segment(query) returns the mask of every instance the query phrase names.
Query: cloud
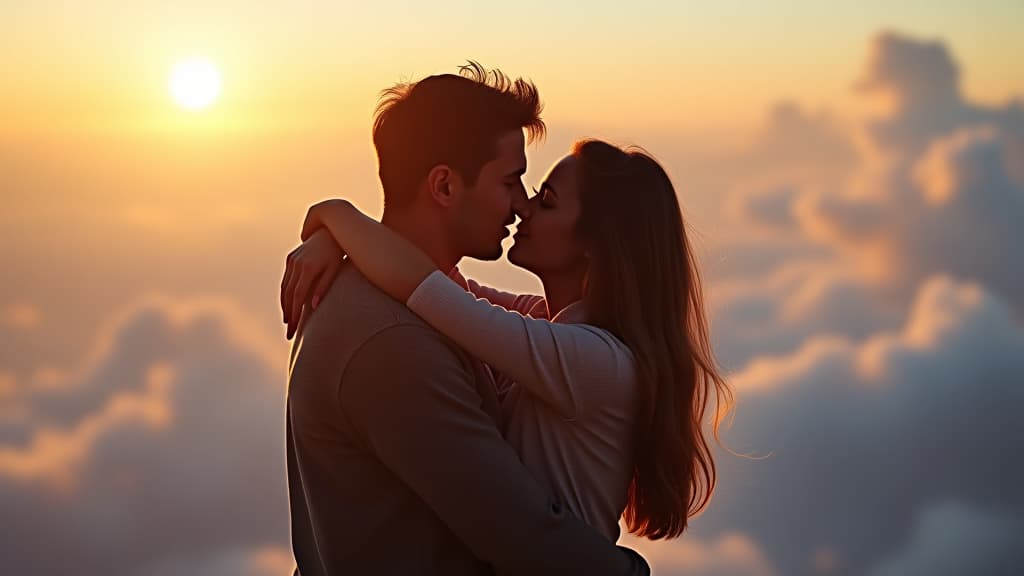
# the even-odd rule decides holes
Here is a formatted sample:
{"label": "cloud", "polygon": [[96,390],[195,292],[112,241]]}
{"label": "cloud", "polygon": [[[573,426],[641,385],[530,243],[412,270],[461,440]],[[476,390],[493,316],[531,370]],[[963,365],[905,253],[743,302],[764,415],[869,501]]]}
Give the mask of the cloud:
{"label": "cloud", "polygon": [[859,153],[848,127],[837,115],[827,110],[809,111],[795,102],[782,101],[769,110],[765,124],[759,129],[750,143],[737,155],[730,159],[731,166],[722,166],[724,170],[741,174],[754,175],[754,179],[741,178],[740,183],[748,185],[757,180],[766,181],[798,182],[803,186],[815,188],[828,187],[840,182],[857,168],[860,162]]}
{"label": "cloud", "polygon": [[1021,518],[974,508],[954,501],[928,508],[919,518],[912,537],[906,547],[894,556],[887,559],[869,572],[869,576],[959,576],[965,574],[984,574],[988,576],[1011,576],[1019,574],[1024,562],[1024,523]]}
{"label": "cloud", "polygon": [[894,32],[883,32],[873,39],[866,68],[858,86],[864,93],[876,95],[887,99],[891,107],[891,116],[870,126],[873,138],[891,149],[913,153],[933,138],[953,130],[957,125],[981,119],[962,100],[959,69],[943,42],[916,40]]}
{"label": "cloud", "polygon": [[[1015,101],[1004,106],[980,106],[963,99],[959,85],[959,69],[943,44],[886,32],[875,37],[861,87],[865,95],[883,94],[895,103],[886,112],[859,125],[849,126],[850,133],[832,140],[858,143],[857,163],[847,163],[853,170],[832,171],[823,179],[811,172],[819,162],[809,156],[783,173],[777,173],[758,186],[749,187],[730,202],[743,221],[790,227],[795,213],[811,239],[842,248],[905,230],[924,227],[931,233],[956,230],[960,245],[972,246],[981,230],[972,227],[985,217],[1009,219],[1020,214],[1024,170],[1024,106]],[[795,137],[764,149],[791,150]],[[742,164],[743,172],[766,173],[754,164]],[[976,219],[966,218],[959,229],[955,226],[962,211]],[[775,114],[802,118],[798,110]],[[956,222],[943,221],[951,214]],[[836,133],[840,124],[829,130]]]}
{"label": "cloud", "polygon": [[747,279],[718,282],[709,295],[714,322],[712,327],[716,350],[722,364],[733,371],[742,369],[759,356],[773,356],[791,352],[810,338],[831,334],[854,338],[865,337],[878,330],[898,327],[903,307],[892,300],[878,284],[850,270],[834,264],[797,260],[782,266],[755,282]]}
{"label": "cloud", "polygon": [[835,114],[826,110],[811,112],[795,102],[783,101],[770,109],[764,122],[746,142],[727,151],[697,145],[673,161],[678,185],[691,233],[698,241],[707,236],[711,243],[703,267],[708,279],[747,279],[768,273],[780,265],[796,259],[819,261],[833,256],[828,248],[806,241],[792,207],[793,201],[807,190],[832,190],[856,171],[861,162],[850,128]]}
{"label": "cloud", "polygon": [[727,533],[715,538],[705,541],[688,536],[684,536],[678,540],[669,542],[652,542],[632,537],[625,537],[619,544],[634,548],[642,554],[651,565],[653,573],[666,576],[773,576],[777,573],[768,562],[759,546],[749,537],[741,533]]}
{"label": "cloud", "polygon": [[825,179],[791,170],[731,196],[729,204],[730,225],[749,237],[724,248],[730,258],[712,258],[706,265],[715,281],[712,293],[716,339],[725,365],[739,370],[759,356],[789,353],[806,340],[825,333],[861,338],[875,331],[892,329],[924,280],[944,274],[978,282],[1011,304],[1018,316],[1024,319],[1024,267],[1012,266],[1024,238],[1024,136],[1024,110],[1018,102],[999,107],[976,106],[963,98],[959,86],[959,68],[941,42],[919,40],[889,32],[875,37],[861,88],[866,95],[883,94],[895,103],[879,117],[852,128],[846,140],[858,142],[859,160],[854,170]]}
{"label": "cloud", "polygon": [[830,560],[840,574],[859,574],[892,550],[893,543],[907,540],[917,513],[936,503],[956,498],[972,505],[1001,507],[1009,517],[1024,518],[1024,499],[1018,489],[1024,481],[1024,465],[1011,457],[1024,430],[1019,414],[1024,407],[1024,328],[1013,319],[1009,304],[980,285],[939,276],[928,280],[919,289],[904,325],[897,331],[881,331],[859,341],[836,335],[811,338],[789,355],[760,358],[732,378],[740,399],[734,427],[724,437],[731,448],[769,457],[751,461],[720,453],[721,484],[709,511],[695,523],[699,535],[717,534],[739,526],[758,543],[781,573],[798,573],[821,559],[821,550],[830,550]]}
{"label": "cloud", "polygon": [[145,391],[140,394],[118,394],[108,400],[101,410],[84,418],[65,431],[46,426],[34,430],[31,445],[21,448],[0,448],[0,475],[15,479],[23,483],[42,482],[61,489],[70,489],[80,468],[87,464],[98,441],[106,434],[120,429],[137,427],[155,430],[166,428],[170,423],[172,417],[167,395],[174,377],[172,368],[165,364],[153,364],[145,377]]}
{"label": "cloud", "polygon": [[42,320],[41,313],[37,307],[27,304],[20,303],[8,305],[4,312],[3,319],[5,324],[12,328],[24,330],[31,330],[39,326]]}
{"label": "cloud", "polygon": [[261,547],[230,549],[216,552],[207,557],[201,558],[190,557],[170,559],[149,567],[146,573],[150,576],[177,576],[185,574],[192,576],[286,576],[291,574],[295,567],[290,550],[280,547],[269,546]]}
{"label": "cloud", "polygon": [[942,43],[914,40],[889,32],[876,37],[863,86],[867,91],[884,93],[896,103],[891,110],[866,126],[874,159],[842,194],[808,193],[794,201],[793,208],[809,238],[830,245],[864,274],[884,279],[909,294],[923,278],[939,273],[949,273],[979,281],[1020,307],[1024,307],[1024,269],[1006,265],[1024,242],[1024,234],[1018,224],[1024,217],[1024,108],[1018,102],[995,108],[975,105],[963,99],[959,86],[959,70]]}
{"label": "cloud", "polygon": [[951,501],[974,511],[1001,509],[1000,519],[967,556],[962,573],[987,573],[989,543],[1007,543],[1006,531],[1024,526],[1024,466],[1012,459],[1016,438],[1024,437],[1024,425],[1018,416],[1024,405],[1024,269],[1013,265],[1024,242],[1024,124],[1021,103],[979,107],[961,96],[958,66],[942,43],[886,33],[875,38],[861,88],[868,99],[880,95],[891,104],[882,115],[852,128],[847,140],[858,142],[858,163],[843,177],[802,176],[798,169],[750,176],[751,186],[732,195],[727,214],[748,239],[734,245],[728,272],[717,276],[710,293],[716,349],[739,393],[735,427],[725,435],[729,448],[768,457],[743,460],[719,450],[720,484],[711,508],[694,522],[691,537],[707,539],[739,529],[758,545],[769,562],[784,574],[856,574],[929,565],[924,551],[949,533],[929,526],[954,524],[960,516],[940,511]]}
{"label": "cloud", "polygon": [[982,282],[1024,311],[1024,268],[1006,265],[1019,256],[1019,247],[1024,245],[1024,230],[1018,224],[1024,217],[1024,188],[1013,182],[1005,168],[1007,160],[1005,141],[993,126],[980,126],[961,130],[934,141],[920,159],[905,167],[907,173],[903,183],[873,199],[810,197],[797,206],[798,215],[809,235],[834,246],[865,275],[885,280],[895,288],[906,291],[914,289],[922,279],[936,273],[948,273]]}
{"label": "cloud", "polygon": [[87,363],[59,386],[25,391],[20,398],[32,415],[0,430],[22,429],[0,438],[0,502],[8,523],[19,528],[0,541],[0,554],[14,572],[131,574],[180,573],[256,573],[257,567],[283,564],[277,550],[286,545],[288,526],[283,449],[284,367],[275,344],[262,338],[250,319],[230,302],[151,299],[127,310],[107,327]]}
{"label": "cloud", "polygon": [[761,227],[771,231],[790,232],[797,230],[799,225],[791,208],[798,195],[798,191],[791,187],[777,187],[762,190],[744,195],[733,196],[729,204],[730,213],[737,221]]}
{"label": "cloud", "polygon": [[960,67],[940,40],[920,40],[891,31],[878,34],[872,41],[870,53],[859,87],[866,95],[884,97],[890,104],[889,113],[870,123],[868,129],[872,141],[882,149],[903,159],[918,155],[933,141],[967,126],[981,124],[999,125],[1019,134],[1024,126],[1024,110],[1018,102],[1002,108],[990,108],[972,104],[964,98],[960,84]]}

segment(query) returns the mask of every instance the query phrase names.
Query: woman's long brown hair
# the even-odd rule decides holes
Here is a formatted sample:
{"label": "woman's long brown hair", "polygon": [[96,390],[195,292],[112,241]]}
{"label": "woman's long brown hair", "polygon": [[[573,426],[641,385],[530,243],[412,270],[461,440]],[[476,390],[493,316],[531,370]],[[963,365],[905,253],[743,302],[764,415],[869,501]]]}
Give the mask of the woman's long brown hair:
{"label": "woman's long brown hair", "polygon": [[580,209],[579,230],[590,259],[584,299],[589,321],[612,332],[630,348],[636,361],[641,390],[634,440],[635,468],[623,517],[630,532],[653,540],[678,537],[686,528],[689,518],[707,506],[716,482],[716,467],[703,431],[706,407],[713,392],[717,407],[713,422],[716,439],[723,415],[732,407],[732,392],[718,370],[711,346],[699,273],[672,182],[660,164],[641,148],[622,149],[598,140],[583,140],[574,145],[573,154],[580,159]]}

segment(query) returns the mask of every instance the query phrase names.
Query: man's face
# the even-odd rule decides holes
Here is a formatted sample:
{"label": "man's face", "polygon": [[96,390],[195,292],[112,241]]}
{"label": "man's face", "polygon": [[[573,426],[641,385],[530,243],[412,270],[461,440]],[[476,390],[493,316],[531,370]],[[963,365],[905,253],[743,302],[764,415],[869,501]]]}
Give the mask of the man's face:
{"label": "man's face", "polygon": [[516,129],[501,136],[497,141],[497,156],[483,166],[474,185],[463,190],[452,223],[460,246],[465,256],[483,260],[497,260],[502,254],[501,240],[509,235],[507,227],[515,223],[514,206],[526,201],[526,193],[522,178],[526,170],[525,139],[522,129]]}

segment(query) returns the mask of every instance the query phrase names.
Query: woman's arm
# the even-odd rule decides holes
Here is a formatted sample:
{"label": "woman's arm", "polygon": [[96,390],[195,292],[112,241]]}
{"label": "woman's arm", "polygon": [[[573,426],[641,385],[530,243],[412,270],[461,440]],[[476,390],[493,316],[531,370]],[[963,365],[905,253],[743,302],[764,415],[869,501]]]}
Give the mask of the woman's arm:
{"label": "woman's arm", "polygon": [[508,376],[567,418],[575,418],[586,405],[606,405],[609,400],[621,401],[625,386],[636,383],[632,357],[626,346],[606,331],[584,324],[562,324],[529,317],[477,299],[441,272],[425,253],[396,233],[359,211],[346,200],[331,200],[316,205],[309,210],[302,234],[304,240],[322,227],[327,229],[352,261],[371,282],[393,297],[406,303],[409,308],[472,355]]}
{"label": "woman's arm", "polygon": [[[330,200],[311,207],[304,222],[302,236],[303,244],[289,254],[281,287],[282,310],[289,340],[296,330],[303,306],[306,302],[314,309],[334,280],[345,252],[370,281],[398,300],[404,301],[420,281],[436,268],[426,255],[411,243],[381,224],[365,216],[349,202],[342,200]],[[462,277],[457,268],[449,274],[454,281],[477,296],[508,309],[536,317],[546,317],[546,307],[543,297],[532,295],[515,295],[484,286]]]}
{"label": "woman's arm", "polygon": [[[302,237],[305,241],[321,228],[326,229],[345,253],[371,282],[394,298],[404,302],[413,291],[429,274],[437,269],[436,265],[416,246],[377,221],[365,215],[346,200],[337,199],[322,202],[310,208],[303,228]],[[449,275],[458,283],[465,285],[471,293],[492,303],[523,314],[537,316],[544,298],[536,295],[518,295],[494,289],[463,277],[455,268]]]}
{"label": "woman's arm", "polygon": [[454,268],[449,274],[450,278],[457,284],[463,287],[478,298],[482,299],[511,311],[515,311],[525,316],[531,316],[537,318],[546,318],[548,313],[544,296],[529,294],[517,294],[505,292],[491,287],[482,285],[474,280],[465,278],[458,269]]}
{"label": "woman's arm", "polygon": [[487,363],[516,382],[567,419],[577,418],[582,411],[631,398],[631,388],[636,381],[632,356],[627,347],[608,332],[585,324],[566,324],[531,318],[475,298],[440,272],[434,272],[427,277],[406,302],[410,309],[473,356]]}
{"label": "woman's arm", "polygon": [[435,263],[420,249],[397,233],[361,212],[346,200],[335,199],[319,203],[309,209],[302,231],[302,239],[306,240],[321,228],[325,228],[357,268],[376,286],[397,300],[404,302],[424,279],[438,268]]}

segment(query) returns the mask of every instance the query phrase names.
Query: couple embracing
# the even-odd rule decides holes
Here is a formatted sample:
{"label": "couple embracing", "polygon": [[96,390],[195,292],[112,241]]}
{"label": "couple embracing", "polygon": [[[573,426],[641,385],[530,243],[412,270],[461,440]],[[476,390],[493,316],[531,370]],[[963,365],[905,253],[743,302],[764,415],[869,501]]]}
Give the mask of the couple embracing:
{"label": "couple embracing", "polygon": [[[293,551],[300,576],[351,574],[609,574],[649,574],[649,566],[635,551],[617,545],[620,518],[631,533],[653,539],[680,537],[690,517],[706,505],[715,484],[715,467],[703,429],[706,409],[712,406],[714,431],[732,396],[713,359],[696,263],[673,184],[657,160],[642,150],[582,139],[554,166],[531,196],[524,187],[525,146],[546,133],[534,84],[471,64],[458,73],[433,76],[384,91],[372,130],[385,202],[380,223],[342,198],[310,207],[302,229],[302,245],[290,252],[280,294],[291,347],[287,409],[287,456]],[[456,266],[463,257],[494,261],[503,255],[502,241],[519,218],[508,261],[538,276],[544,295],[511,295],[463,277]]]}

